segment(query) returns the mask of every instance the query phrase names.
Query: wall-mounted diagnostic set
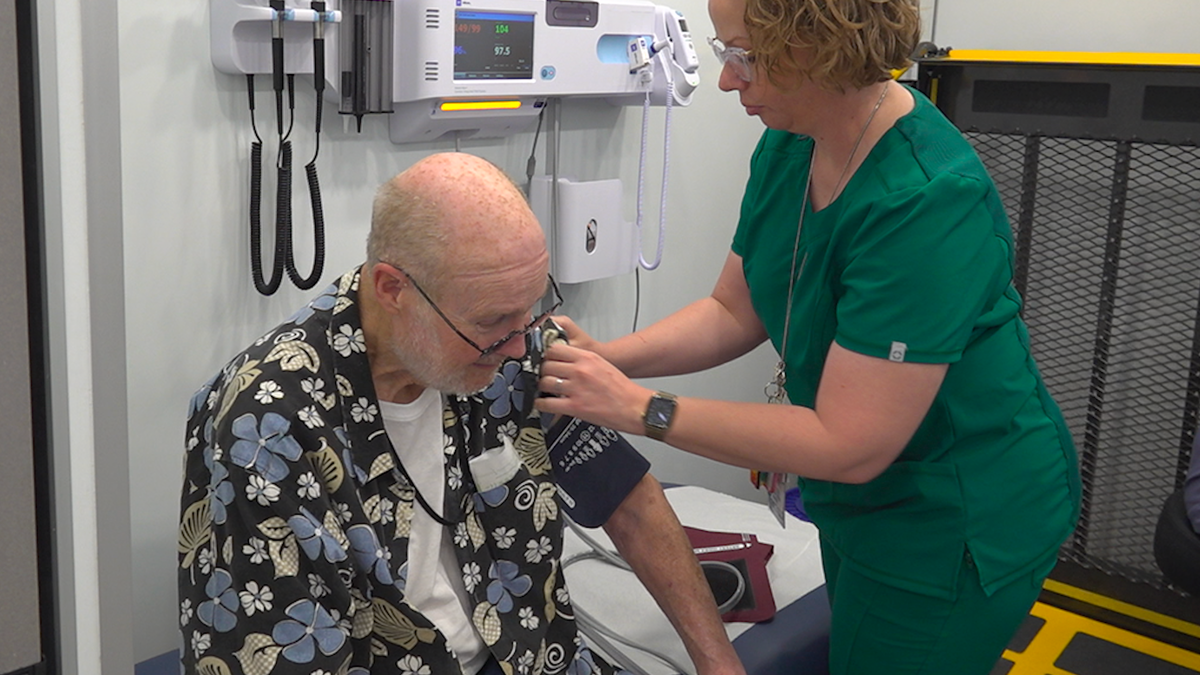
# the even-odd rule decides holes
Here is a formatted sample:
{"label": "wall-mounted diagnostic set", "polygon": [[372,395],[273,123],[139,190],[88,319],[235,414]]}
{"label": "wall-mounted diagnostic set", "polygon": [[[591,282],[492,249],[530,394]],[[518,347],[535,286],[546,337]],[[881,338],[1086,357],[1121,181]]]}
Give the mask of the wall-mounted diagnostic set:
{"label": "wall-mounted diagnostic set", "polygon": [[[259,263],[254,262],[256,288],[265,293],[275,292],[284,271],[303,288],[291,257],[290,137],[295,75],[311,75],[318,99],[316,144],[319,148],[320,100],[327,98],[361,130],[365,115],[386,115],[392,142],[405,143],[497,137],[541,127],[548,109],[556,117],[559,98],[586,97],[613,105],[643,105],[643,131],[649,105],[667,106],[667,139],[664,143],[664,204],[671,106],[688,105],[699,80],[699,61],[684,16],[675,10],[642,0],[329,0],[210,0],[212,61],[219,71],[248,77],[252,122],[254,109],[253,76],[271,74],[274,87],[279,144],[275,272],[264,281]],[[636,225],[620,220],[620,181],[576,183],[554,175],[528,178],[531,203],[551,235],[557,276],[567,284],[631,271],[639,263],[652,270],[661,258],[661,220],[659,250],[653,263],[641,258],[635,229],[641,229],[641,171],[639,175],[639,211]],[[259,259],[258,204],[262,189],[251,186],[252,261]],[[314,152],[308,171],[316,237],[322,237]],[[261,138],[252,149],[252,181],[261,181]],[[320,245],[312,280],[320,275]]]}

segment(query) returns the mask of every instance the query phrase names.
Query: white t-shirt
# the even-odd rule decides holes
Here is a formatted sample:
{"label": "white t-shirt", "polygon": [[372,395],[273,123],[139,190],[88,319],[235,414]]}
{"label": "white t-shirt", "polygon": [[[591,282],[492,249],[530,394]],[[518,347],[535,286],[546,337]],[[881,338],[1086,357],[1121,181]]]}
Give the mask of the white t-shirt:
{"label": "white t-shirt", "polygon": [[[464,673],[477,673],[491,655],[471,622],[471,602],[464,585],[451,538],[452,533],[428,515],[419,503],[415,505],[408,553],[409,567],[405,594],[407,601],[439,629],[457,656]],[[379,402],[385,428],[401,463],[426,501],[435,512],[442,516],[445,482],[442,407],[441,392],[427,388],[415,401],[407,404]]]}

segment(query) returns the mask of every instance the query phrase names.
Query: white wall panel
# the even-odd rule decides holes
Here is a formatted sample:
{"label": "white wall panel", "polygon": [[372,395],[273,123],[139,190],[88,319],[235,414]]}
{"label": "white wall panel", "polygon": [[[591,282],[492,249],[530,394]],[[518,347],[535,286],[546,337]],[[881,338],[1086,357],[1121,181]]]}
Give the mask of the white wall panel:
{"label": "white wall panel", "polygon": [[[0,312],[7,320],[0,323],[0,428],[3,432],[4,449],[0,451],[0,541],[6,542],[0,549],[0,597],[4,598],[0,621],[0,673],[12,672],[42,661],[39,621],[38,548],[36,538],[33,423],[31,415],[30,351],[26,285],[25,231],[16,24],[6,21],[0,29],[0,287],[6,290],[0,297]],[[4,0],[0,5],[0,14],[15,15],[15,2]]]}

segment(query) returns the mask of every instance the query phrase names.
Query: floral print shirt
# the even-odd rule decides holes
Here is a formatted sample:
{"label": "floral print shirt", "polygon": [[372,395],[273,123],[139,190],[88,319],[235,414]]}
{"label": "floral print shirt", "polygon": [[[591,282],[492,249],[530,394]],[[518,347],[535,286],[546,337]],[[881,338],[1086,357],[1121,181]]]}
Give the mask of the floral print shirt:
{"label": "floral print shirt", "polygon": [[[461,673],[459,663],[434,625],[405,601],[409,529],[418,497],[399,464],[384,426],[370,373],[357,299],[360,272],[353,270],[226,365],[191,401],[186,432],[186,457],[178,547],[183,673],[266,675],[437,675]],[[534,407],[536,369],[528,358],[503,363],[492,386],[479,396],[444,396],[444,449],[447,481],[444,505],[430,505],[449,522],[462,578],[473,605],[472,622],[506,675],[612,675],[614,668],[590,651],[579,637],[561,568],[562,519],[542,428]],[[488,471],[472,472],[477,463],[486,463]]]}

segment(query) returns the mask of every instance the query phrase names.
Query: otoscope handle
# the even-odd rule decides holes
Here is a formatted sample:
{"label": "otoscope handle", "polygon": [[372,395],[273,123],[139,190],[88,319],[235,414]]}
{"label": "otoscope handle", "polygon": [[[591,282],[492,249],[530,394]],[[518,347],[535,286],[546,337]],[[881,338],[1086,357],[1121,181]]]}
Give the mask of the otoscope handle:
{"label": "otoscope handle", "polygon": [[272,57],[273,87],[275,91],[282,92],[284,88],[284,52],[283,29],[283,15],[285,8],[285,0],[270,0],[270,6],[274,11],[272,22]]}
{"label": "otoscope handle", "polygon": [[318,94],[324,91],[325,85],[325,77],[324,28],[326,3],[321,0],[313,0],[311,7],[318,17],[314,24],[314,43],[313,47],[314,69],[314,84]]}

